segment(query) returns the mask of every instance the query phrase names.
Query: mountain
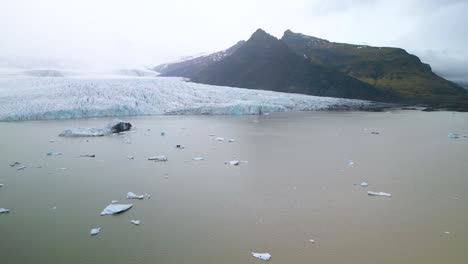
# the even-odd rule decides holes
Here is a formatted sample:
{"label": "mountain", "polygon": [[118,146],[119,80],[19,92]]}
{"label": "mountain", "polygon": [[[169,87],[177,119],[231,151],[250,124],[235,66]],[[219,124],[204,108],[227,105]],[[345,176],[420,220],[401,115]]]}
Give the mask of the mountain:
{"label": "mountain", "polygon": [[194,82],[216,85],[229,86],[265,90],[323,96],[384,101],[389,101],[395,98],[391,93],[377,89],[373,86],[350,77],[340,72],[326,68],[320,65],[311,63],[303,57],[296,54],[280,40],[270,35],[259,28],[248,41],[239,45],[229,54],[216,61],[212,60],[207,62],[206,58],[199,58],[203,63],[195,63],[195,59],[187,62],[182,68],[180,64],[166,66],[172,68],[164,72],[164,65],[156,68],[163,70],[162,75],[167,76],[181,76],[190,78]]}
{"label": "mountain", "polygon": [[281,39],[277,39],[259,28],[247,41],[238,43],[227,50],[178,63],[160,65],[155,68],[163,76],[177,76],[189,78],[194,82],[208,84],[229,86],[322,96],[362,99],[386,102],[420,104],[424,104],[434,107],[468,112],[468,91],[456,84],[446,80],[434,73],[429,65],[422,63],[418,57],[398,48],[376,47],[331,42],[327,40],[305,35],[287,30]]}
{"label": "mountain", "polygon": [[196,76],[201,71],[210,65],[221,60],[226,57],[229,56],[245,43],[245,41],[240,41],[226,50],[221,51],[208,55],[195,58],[191,58],[180,62],[163,64],[155,67],[154,70],[164,76],[179,76],[188,78],[192,78]]}
{"label": "mountain", "polygon": [[331,42],[327,40],[301,34],[286,30],[281,40],[292,50],[297,54],[306,57],[310,61],[331,69],[339,71],[349,76],[357,79],[384,90],[390,90],[395,92],[404,98],[419,101],[430,101],[433,97],[442,96],[461,96],[466,94],[466,90],[452,82],[446,80],[432,72],[431,68],[428,64],[422,63],[418,57],[408,53],[404,50],[400,48],[376,47]]}

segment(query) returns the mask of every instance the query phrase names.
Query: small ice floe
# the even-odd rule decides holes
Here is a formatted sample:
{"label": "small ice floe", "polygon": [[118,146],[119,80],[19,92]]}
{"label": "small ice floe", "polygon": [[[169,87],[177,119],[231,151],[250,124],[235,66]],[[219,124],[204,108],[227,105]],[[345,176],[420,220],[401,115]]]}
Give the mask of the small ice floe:
{"label": "small ice floe", "polygon": [[86,157],[95,158],[95,155],[93,154],[89,155],[91,154],[84,154],[86,155],[81,155],[78,157]]}
{"label": "small ice floe", "polygon": [[144,195],[139,195],[132,192],[128,192],[127,195],[127,199],[144,199]]}
{"label": "small ice floe", "polygon": [[65,167],[61,167],[63,168],[60,168],[60,170],[67,170],[69,169]]}
{"label": "small ice floe", "polygon": [[231,160],[233,161],[226,161],[225,164],[227,164],[231,165],[236,166],[240,165],[240,161],[236,160]]}
{"label": "small ice floe", "polygon": [[185,149],[185,147],[178,144],[177,146],[176,144],[176,148],[179,149]]}
{"label": "small ice floe", "polygon": [[271,257],[272,257],[270,253],[259,253],[253,252],[251,253],[253,257],[263,260],[267,261],[271,259]]}
{"label": "small ice floe", "polygon": [[3,187],[4,185],[5,184],[0,184],[0,187]]}
{"label": "small ice floe", "polygon": [[134,205],[132,204],[124,204],[112,203],[105,207],[101,213],[99,214],[104,215],[110,215],[120,213],[125,211],[129,209]]}
{"label": "small ice floe", "polygon": [[164,161],[162,162],[168,161],[167,157],[163,155],[158,155],[160,156],[153,156],[148,158],[148,160],[153,161]]}
{"label": "small ice floe", "polygon": [[9,213],[10,210],[5,208],[0,208],[0,213]]}
{"label": "small ice floe", "polygon": [[358,185],[362,187],[368,187],[369,186],[368,182],[362,181],[364,182],[362,182],[358,184],[354,184],[354,185]]}
{"label": "small ice floe", "polygon": [[205,159],[202,157],[193,157],[192,160],[195,161],[201,161]]}
{"label": "small ice floe", "polygon": [[133,160],[134,158],[134,156],[129,155],[126,157],[130,160]]}
{"label": "small ice floe", "polygon": [[21,165],[21,163],[16,161],[15,162],[8,165],[11,167],[15,167]]}
{"label": "small ice floe", "polygon": [[449,139],[455,139],[459,138],[459,135],[455,133],[449,133],[448,136]]}
{"label": "small ice floe", "polygon": [[58,208],[55,206],[50,209],[52,210],[56,210]]}
{"label": "small ice floe", "polygon": [[375,131],[371,132],[371,134],[376,135],[381,134],[378,132]]}
{"label": "small ice floe", "polygon": [[452,196],[448,196],[449,199],[458,200],[460,199],[457,197]]}
{"label": "small ice floe", "polygon": [[60,152],[48,152],[47,151],[46,156],[55,156],[62,155],[62,153]]}
{"label": "small ice floe", "polygon": [[229,139],[228,142],[230,143],[235,142],[235,139]]}
{"label": "small ice floe", "polygon": [[111,204],[115,204],[119,202],[118,200],[113,200],[112,199]]}
{"label": "small ice floe", "polygon": [[144,195],[148,198],[146,199],[150,199],[151,197],[151,195],[150,194],[146,194]]}
{"label": "small ice floe", "polygon": [[354,161],[350,160],[348,160],[347,163],[348,166],[353,166],[355,164]]}
{"label": "small ice floe", "polygon": [[139,220],[131,220],[131,223],[135,225],[140,225],[141,221]]}
{"label": "small ice floe", "polygon": [[389,193],[382,192],[378,192],[368,191],[368,195],[375,196],[391,197],[391,194]]}
{"label": "small ice floe", "polygon": [[309,239],[309,242],[314,243],[315,243],[315,240],[311,239]]}
{"label": "small ice floe", "polygon": [[21,166],[16,169],[18,170],[23,170],[28,167],[25,166]]}
{"label": "small ice floe", "polygon": [[224,141],[225,140],[224,137],[216,137],[215,140],[218,141]]}
{"label": "small ice floe", "polygon": [[445,231],[444,234],[451,234],[451,232],[447,231]]}
{"label": "small ice floe", "polygon": [[210,133],[209,135],[210,137],[215,136],[217,136],[213,133]]}
{"label": "small ice floe", "polygon": [[91,228],[90,235],[95,235],[99,234],[99,233],[101,229],[102,228],[93,228],[92,230]]}

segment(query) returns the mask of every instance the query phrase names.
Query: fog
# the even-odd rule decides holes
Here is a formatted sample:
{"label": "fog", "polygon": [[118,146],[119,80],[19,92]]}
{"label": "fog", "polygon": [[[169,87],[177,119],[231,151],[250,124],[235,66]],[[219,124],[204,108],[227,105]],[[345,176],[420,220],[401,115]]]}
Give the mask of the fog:
{"label": "fog", "polygon": [[451,79],[468,81],[468,29],[468,1],[445,1],[401,0],[389,1],[367,0],[354,1],[348,0],[337,1],[291,0],[286,1],[272,0],[249,1],[245,0],[230,1],[210,0],[187,1],[177,0],[166,1],[152,0],[99,0],[64,1],[60,0],[1,0],[0,17],[0,56],[4,59],[19,58],[24,61],[31,57],[57,61],[66,66],[76,65],[97,68],[112,68],[152,66],[185,56],[224,49],[243,39],[247,39],[259,27],[279,38],[286,29],[338,42],[384,46],[399,46],[418,56],[425,62],[430,63],[435,71]]}

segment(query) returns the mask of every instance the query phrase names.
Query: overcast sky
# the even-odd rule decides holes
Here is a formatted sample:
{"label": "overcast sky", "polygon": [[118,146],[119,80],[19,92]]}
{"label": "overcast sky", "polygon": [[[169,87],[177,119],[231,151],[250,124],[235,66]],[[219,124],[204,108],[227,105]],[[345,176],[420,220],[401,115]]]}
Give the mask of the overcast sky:
{"label": "overcast sky", "polygon": [[0,0],[0,56],[31,56],[45,58],[79,60],[95,66],[108,66],[117,67],[145,65],[154,65],[188,55],[224,49],[243,39],[247,39],[259,26],[279,39],[286,29],[338,42],[384,46],[397,46],[417,55],[425,62],[429,63],[438,72],[453,79],[468,79],[468,0],[322,0],[199,0],[193,1],[167,0]]}

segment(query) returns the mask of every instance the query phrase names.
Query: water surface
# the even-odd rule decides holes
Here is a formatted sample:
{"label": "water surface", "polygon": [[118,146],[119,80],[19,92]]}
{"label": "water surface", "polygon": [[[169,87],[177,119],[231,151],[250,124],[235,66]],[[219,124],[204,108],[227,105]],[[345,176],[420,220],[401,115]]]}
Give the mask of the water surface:
{"label": "water surface", "polygon": [[[278,113],[265,116],[168,116],[127,118],[135,127],[136,133],[96,138],[61,138],[56,135],[68,127],[104,126],[111,118],[0,123],[0,180],[5,186],[0,188],[0,207],[11,208],[11,213],[0,215],[0,249],[1,263],[81,263],[121,264],[126,263],[264,263],[250,256],[250,252],[270,252],[273,256],[269,263],[393,263],[468,263],[468,161],[468,138],[447,139],[449,132],[468,134],[468,114],[445,112],[428,113],[413,111],[397,111],[389,113],[333,112]],[[131,200],[135,207],[117,216],[99,216],[100,211],[114,199],[126,202],[125,196],[128,191],[151,194],[151,199]],[[368,197],[367,190],[390,192],[392,198]],[[170,161],[163,163],[150,162],[147,157],[165,154]],[[17,160],[28,167],[20,172],[7,165]],[[237,167],[223,163],[234,159],[249,161]],[[88,232],[95,227],[103,228],[99,235],[91,237]],[[365,180],[369,182],[368,188],[352,185]],[[63,152],[61,156],[45,156],[48,151]],[[130,224],[131,219],[141,219],[140,227]],[[223,141],[214,141],[211,133],[227,139]],[[95,154],[97,158],[78,158],[85,154]],[[205,161],[192,161],[191,157],[204,157]],[[179,143],[186,149],[175,149]],[[237,141],[228,144],[230,137]]]}

